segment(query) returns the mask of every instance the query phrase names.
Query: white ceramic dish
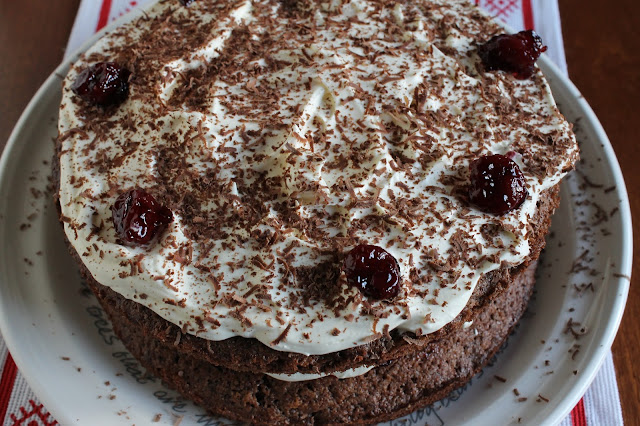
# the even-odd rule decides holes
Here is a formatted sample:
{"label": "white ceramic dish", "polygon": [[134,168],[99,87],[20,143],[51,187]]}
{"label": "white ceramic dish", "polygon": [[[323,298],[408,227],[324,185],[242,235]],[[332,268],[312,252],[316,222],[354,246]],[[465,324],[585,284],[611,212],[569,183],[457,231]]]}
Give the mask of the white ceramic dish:
{"label": "white ceramic dish", "polygon": [[[558,423],[578,401],[592,381],[615,337],[627,297],[632,260],[632,230],[627,194],[615,155],[599,121],[575,87],[544,56],[539,62],[566,117],[575,124],[583,158],[577,169],[562,184],[562,203],[555,215],[551,233],[539,270],[537,289],[527,314],[496,359],[468,385],[436,404],[390,424],[439,424],[472,425],[517,423],[537,425]],[[70,61],[65,61],[34,96],[15,128],[0,161],[0,287],[0,329],[22,374],[48,409],[61,424],[113,425],[118,424],[149,424],[159,418],[158,425],[172,425],[181,418],[180,426],[227,423],[211,417],[149,376],[117,339],[97,302],[80,281],[75,265],[68,254],[50,193],[46,193],[55,136],[61,77],[67,73]],[[567,330],[568,323],[573,324],[573,333]],[[101,33],[84,45],[90,46]]]}

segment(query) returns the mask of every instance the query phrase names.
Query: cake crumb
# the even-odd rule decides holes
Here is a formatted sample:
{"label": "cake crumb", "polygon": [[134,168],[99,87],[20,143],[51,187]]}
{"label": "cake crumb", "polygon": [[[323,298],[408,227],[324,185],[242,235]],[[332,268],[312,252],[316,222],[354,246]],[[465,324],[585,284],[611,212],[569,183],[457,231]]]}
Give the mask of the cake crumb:
{"label": "cake crumb", "polygon": [[157,414],[153,417],[152,422],[159,422],[161,420],[162,414],[159,413]]}
{"label": "cake crumb", "polygon": [[564,330],[564,334],[570,334],[577,340],[583,335],[587,333],[587,328],[581,325],[581,323],[573,321],[573,318],[569,318]]}
{"label": "cake crumb", "polygon": [[618,273],[613,273],[612,275],[617,278],[624,278],[628,280],[630,280],[630,276],[624,274]]}
{"label": "cake crumb", "polygon": [[545,397],[540,394],[538,394],[538,399],[535,401],[538,402],[544,401],[546,403],[550,402],[549,401],[549,399]]}

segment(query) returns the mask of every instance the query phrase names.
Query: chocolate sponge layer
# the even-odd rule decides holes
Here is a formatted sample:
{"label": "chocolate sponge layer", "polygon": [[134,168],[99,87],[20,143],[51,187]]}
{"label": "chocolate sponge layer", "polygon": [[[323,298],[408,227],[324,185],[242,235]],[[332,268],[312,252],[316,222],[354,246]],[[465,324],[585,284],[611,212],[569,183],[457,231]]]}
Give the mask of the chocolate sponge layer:
{"label": "chocolate sponge layer", "polygon": [[[157,339],[155,335],[129,320],[127,315],[120,310],[125,304],[111,303],[119,297],[106,287],[91,283],[92,287],[112,320],[114,329],[127,347],[149,371],[186,396],[213,413],[233,419],[259,424],[307,424],[364,423],[384,421],[399,417],[441,399],[454,389],[464,384],[485,365],[499,348],[525,310],[534,282],[535,261],[526,268],[521,268],[513,275],[505,276],[505,290],[473,311],[472,325],[466,328],[462,327],[423,345],[417,344],[406,354],[376,367],[364,375],[348,379],[340,379],[330,376],[315,380],[296,382],[280,381],[264,374],[239,371],[215,365],[187,351],[182,351],[180,341],[169,342]],[[237,360],[247,355],[241,350],[232,356]]]}

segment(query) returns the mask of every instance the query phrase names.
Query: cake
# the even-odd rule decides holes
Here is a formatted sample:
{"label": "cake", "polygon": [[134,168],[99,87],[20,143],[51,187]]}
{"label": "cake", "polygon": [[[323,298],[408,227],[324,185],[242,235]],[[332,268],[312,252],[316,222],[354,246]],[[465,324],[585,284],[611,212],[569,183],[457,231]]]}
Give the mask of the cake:
{"label": "cake", "polygon": [[533,31],[510,35],[467,1],[421,0],[416,2],[276,0],[246,1],[159,1],[137,18],[105,35],[73,64],[63,84],[54,174],[58,185],[57,202],[69,249],[126,347],[153,374],[212,413],[252,423],[369,423],[396,418],[440,399],[476,374],[500,347],[524,311],[534,284],[535,267],[559,199],[559,182],[578,160],[578,149],[569,124],[558,111],[544,77],[533,64],[544,48]]}

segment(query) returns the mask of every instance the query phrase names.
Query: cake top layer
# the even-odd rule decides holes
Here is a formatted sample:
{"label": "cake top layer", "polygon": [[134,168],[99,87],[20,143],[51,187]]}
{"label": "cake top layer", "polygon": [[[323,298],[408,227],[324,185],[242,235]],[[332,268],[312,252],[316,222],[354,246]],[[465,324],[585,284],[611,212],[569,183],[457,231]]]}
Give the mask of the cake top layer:
{"label": "cake top layer", "polygon": [[[64,82],[59,124],[60,202],[67,237],[97,281],[146,306],[188,333],[216,341],[235,336],[252,337],[277,350],[319,355],[365,344],[395,329],[422,335],[442,328],[462,311],[481,275],[505,264],[518,265],[529,256],[529,221],[542,191],[558,183],[578,158],[578,149],[568,123],[561,117],[540,71],[524,81],[501,71],[483,72],[476,48],[502,29],[465,1],[221,1],[196,0],[186,7],[176,0],[157,3],[136,20],[106,35],[75,63]],[[479,212],[468,201],[469,163],[491,153],[509,154],[525,175],[528,197],[520,207],[502,216]],[[172,211],[173,219],[158,241],[147,247],[123,246],[114,229],[110,209],[120,194],[135,188],[144,189]],[[341,266],[345,255],[358,243],[382,246],[397,259],[401,273],[401,294],[390,300],[373,300],[348,284]],[[131,71],[128,98],[118,106],[94,107],[69,90],[80,71],[97,62],[116,62]]]}

